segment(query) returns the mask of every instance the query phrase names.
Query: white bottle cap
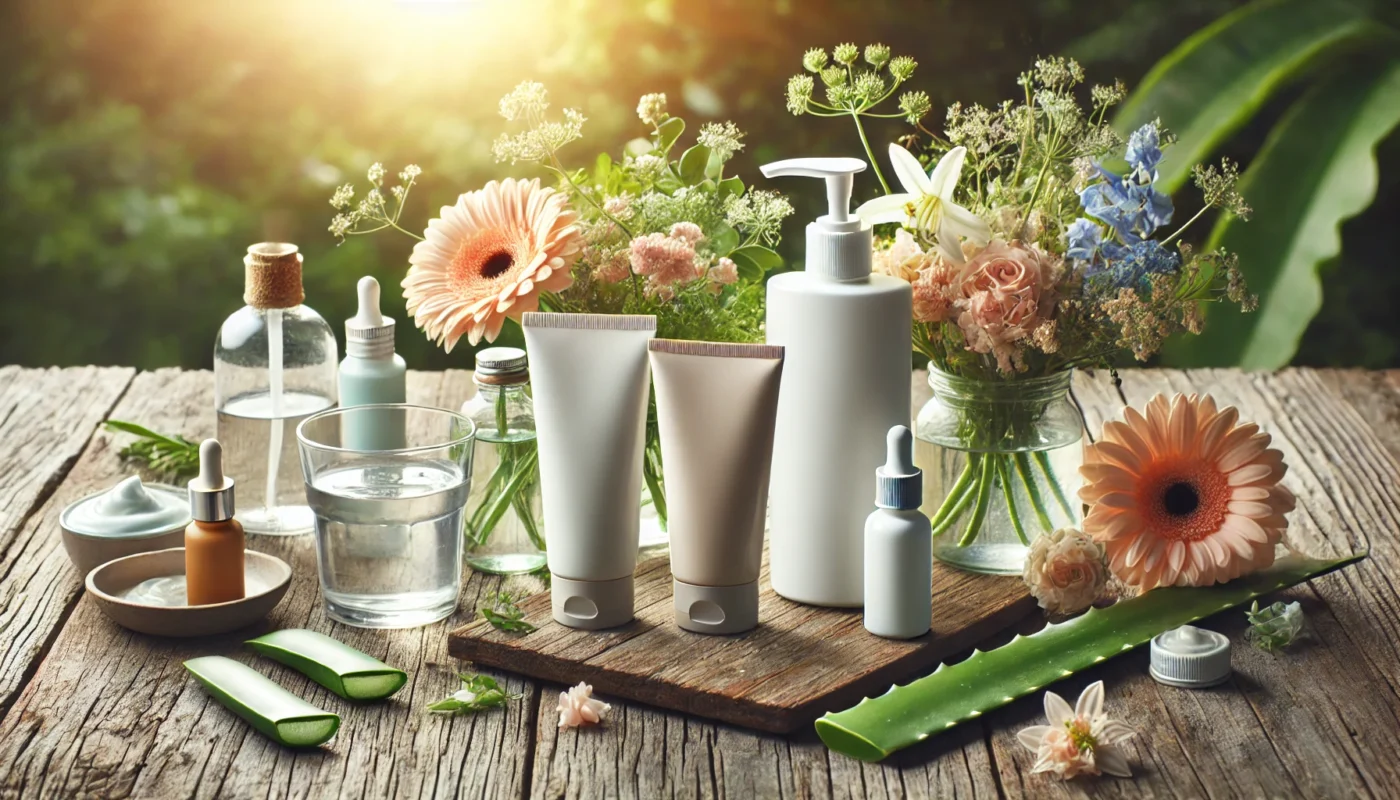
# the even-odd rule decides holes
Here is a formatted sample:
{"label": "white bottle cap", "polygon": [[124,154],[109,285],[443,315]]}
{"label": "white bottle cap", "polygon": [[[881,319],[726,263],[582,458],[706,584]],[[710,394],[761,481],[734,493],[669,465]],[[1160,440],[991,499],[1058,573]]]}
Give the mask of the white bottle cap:
{"label": "white bottle cap", "polygon": [[1152,639],[1150,647],[1150,674],[1157,681],[1167,685],[1185,688],[1204,688],[1219,684],[1228,679],[1231,673],[1231,646],[1228,638],[1220,633],[1187,625],[1158,635]]}
{"label": "white bottle cap", "polygon": [[798,176],[823,178],[826,182],[828,206],[828,214],[809,224],[806,230],[806,272],[836,280],[854,280],[868,277],[871,271],[873,240],[872,228],[849,213],[854,175],[865,170],[867,164],[861,159],[846,157],[826,158],[794,158],[763,165],[761,170],[765,177]]}
{"label": "white bottle cap", "polygon": [[683,629],[703,634],[735,634],[753,629],[758,623],[759,594],[757,581],[735,586],[705,586],[689,584],[673,578],[673,605],[676,624]]}
{"label": "white bottle cap", "polygon": [[362,358],[386,358],[394,355],[395,321],[391,318],[383,316],[380,311],[381,290],[377,280],[370,276],[365,276],[357,283],[358,305],[357,315],[346,322],[346,355]]}
{"label": "white bottle cap", "polygon": [[907,510],[919,508],[922,503],[922,471],[913,464],[913,434],[907,426],[898,425],[891,428],[887,434],[887,462],[876,470],[876,480],[877,488],[875,506],[886,509]]}
{"label": "white bottle cap", "polygon": [[223,473],[221,444],[214,438],[203,440],[199,450],[200,467],[198,476],[189,482],[188,487],[191,514],[194,520],[206,522],[221,522],[232,518],[235,512],[234,495],[234,481]]}

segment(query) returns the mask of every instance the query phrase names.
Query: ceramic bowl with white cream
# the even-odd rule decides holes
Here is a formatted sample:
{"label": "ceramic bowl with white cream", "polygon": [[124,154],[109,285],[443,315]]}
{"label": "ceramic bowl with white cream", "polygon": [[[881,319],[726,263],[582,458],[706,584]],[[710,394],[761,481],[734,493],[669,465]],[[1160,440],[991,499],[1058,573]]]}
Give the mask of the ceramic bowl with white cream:
{"label": "ceramic bowl with white cream", "polygon": [[60,516],[63,543],[70,559],[83,576],[103,563],[133,554],[178,547],[183,544],[184,530],[191,520],[187,489],[157,484],[143,484],[139,477],[131,476],[104,491],[83,498],[67,506]]}

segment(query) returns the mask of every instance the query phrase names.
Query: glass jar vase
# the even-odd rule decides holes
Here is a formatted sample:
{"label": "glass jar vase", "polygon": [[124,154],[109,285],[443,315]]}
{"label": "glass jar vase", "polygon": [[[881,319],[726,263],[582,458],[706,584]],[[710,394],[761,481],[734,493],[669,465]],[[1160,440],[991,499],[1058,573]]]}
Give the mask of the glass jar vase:
{"label": "glass jar vase", "polygon": [[915,462],[924,471],[924,511],[933,524],[935,557],[958,568],[985,574],[1021,574],[1029,545],[1037,535],[1082,522],[1082,507],[1077,495],[1081,480],[1078,469],[1083,462],[1082,418],[1068,396],[1072,373],[1068,370],[1043,377],[1011,380],[982,380],[958,377],[930,367],[929,382],[933,395],[917,415]]}
{"label": "glass jar vase", "polygon": [[542,569],[546,563],[546,547],[539,485],[537,439],[526,352],[514,347],[494,347],[477,352],[474,379],[478,393],[463,405],[461,412],[476,424],[475,465],[463,528],[468,565],[477,571],[495,574],[520,574]]}

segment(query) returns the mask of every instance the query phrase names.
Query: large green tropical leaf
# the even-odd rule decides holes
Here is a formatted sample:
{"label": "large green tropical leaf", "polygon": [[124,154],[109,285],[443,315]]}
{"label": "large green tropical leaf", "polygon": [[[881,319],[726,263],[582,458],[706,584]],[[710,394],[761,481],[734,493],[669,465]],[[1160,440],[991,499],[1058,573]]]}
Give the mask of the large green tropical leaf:
{"label": "large green tropical leaf", "polygon": [[1344,0],[1262,0],[1239,9],[1198,32],[1157,63],[1115,116],[1115,128],[1125,134],[1156,118],[1179,137],[1160,165],[1159,185],[1171,194],[1189,177],[1191,166],[1208,158],[1216,145],[1251,118],[1277,87],[1291,77],[1309,69],[1337,49],[1378,38],[1384,29],[1372,21],[1361,3]]}
{"label": "large green tropical leaf", "polygon": [[1303,333],[1323,301],[1318,266],[1341,252],[1340,224],[1371,205],[1379,181],[1374,147],[1400,123],[1400,60],[1382,64],[1358,64],[1318,84],[1295,103],[1275,127],[1238,186],[1255,211],[1250,222],[1225,217],[1214,229],[1207,248],[1220,247],[1239,255],[1241,268],[1261,302],[1258,310],[1248,315],[1224,306],[1210,308],[1205,333],[1173,343],[1167,359],[1182,366],[1235,365],[1253,369],[1274,369],[1289,363]]}

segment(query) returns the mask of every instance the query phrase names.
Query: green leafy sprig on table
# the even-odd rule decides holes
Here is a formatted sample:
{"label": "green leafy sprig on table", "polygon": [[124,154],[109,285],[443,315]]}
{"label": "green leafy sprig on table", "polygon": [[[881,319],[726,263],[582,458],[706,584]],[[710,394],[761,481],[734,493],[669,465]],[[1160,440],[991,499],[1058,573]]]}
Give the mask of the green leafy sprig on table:
{"label": "green leafy sprig on table", "polygon": [[163,480],[180,481],[194,477],[199,472],[199,444],[179,435],[162,434],[135,423],[117,420],[108,420],[104,425],[105,430],[130,434],[138,438],[119,451],[118,456],[125,461],[141,464]]}
{"label": "green leafy sprig on table", "polygon": [[492,677],[476,674],[459,674],[464,687],[448,697],[427,706],[430,712],[442,714],[470,714],[505,706],[510,701],[522,698],[523,694],[513,694],[506,692]]}
{"label": "green leafy sprig on table", "polygon": [[517,604],[518,598],[507,592],[502,591],[487,596],[487,602],[478,609],[481,614],[493,627],[506,632],[527,634],[536,631],[537,627],[525,620],[523,611]]}
{"label": "green leafy sprig on table", "polygon": [[1300,603],[1296,602],[1289,603],[1277,602],[1261,609],[1257,599],[1246,614],[1250,627],[1246,632],[1246,638],[1257,647],[1272,655],[1292,645],[1302,634],[1304,621]]}

